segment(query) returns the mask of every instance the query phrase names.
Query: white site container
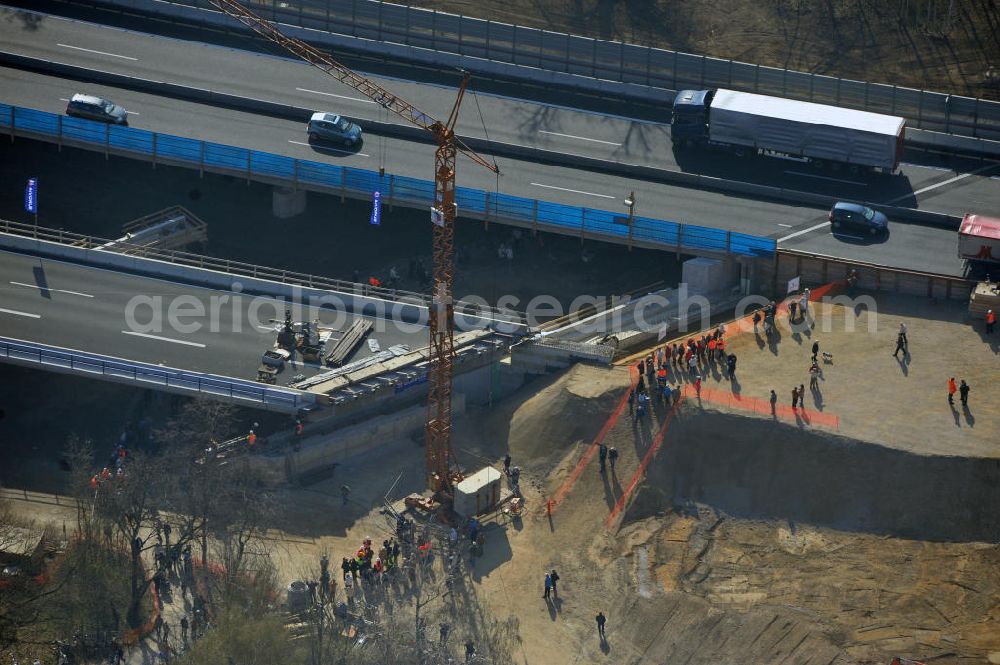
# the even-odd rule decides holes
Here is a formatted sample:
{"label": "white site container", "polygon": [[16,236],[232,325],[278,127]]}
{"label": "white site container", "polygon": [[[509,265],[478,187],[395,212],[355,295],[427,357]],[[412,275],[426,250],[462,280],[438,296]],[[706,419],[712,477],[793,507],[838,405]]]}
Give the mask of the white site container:
{"label": "white site container", "polygon": [[486,467],[469,476],[455,486],[454,503],[454,511],[460,515],[468,517],[480,514],[495,509],[500,499],[500,485],[502,474],[496,469],[492,467]]}

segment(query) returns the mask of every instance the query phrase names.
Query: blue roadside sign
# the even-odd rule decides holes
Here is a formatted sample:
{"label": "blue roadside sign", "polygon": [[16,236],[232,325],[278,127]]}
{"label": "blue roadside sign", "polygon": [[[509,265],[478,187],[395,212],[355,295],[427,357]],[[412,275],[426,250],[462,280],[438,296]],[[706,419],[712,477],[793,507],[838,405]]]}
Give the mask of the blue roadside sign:
{"label": "blue roadside sign", "polygon": [[380,225],[381,202],[380,191],[373,191],[373,206],[370,221],[370,225]]}
{"label": "blue roadside sign", "polygon": [[38,210],[38,179],[33,177],[28,179],[26,188],[25,189],[25,210],[30,213],[37,214]]}

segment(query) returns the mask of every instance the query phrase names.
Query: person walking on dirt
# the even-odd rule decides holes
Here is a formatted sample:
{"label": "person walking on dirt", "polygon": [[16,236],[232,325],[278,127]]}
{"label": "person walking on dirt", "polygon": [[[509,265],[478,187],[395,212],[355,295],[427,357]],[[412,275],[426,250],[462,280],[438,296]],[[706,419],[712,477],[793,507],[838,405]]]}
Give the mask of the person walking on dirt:
{"label": "person walking on dirt", "polygon": [[803,410],[805,408],[804,397],[805,393],[805,389],[804,384],[800,384],[798,391],[799,393],[799,400],[800,406]]}
{"label": "person walking on dirt", "polygon": [[560,577],[554,568],[549,575],[551,579],[551,583],[552,593],[558,599],[557,583]]}
{"label": "person walking on dirt", "polygon": [[473,642],[470,640],[465,643],[465,661],[467,664],[471,662],[475,654],[475,647]]}
{"label": "person walking on dirt", "polygon": [[898,354],[901,350],[904,355],[904,359],[908,354],[908,347],[907,330],[905,324],[901,323],[897,335],[896,347],[893,355],[898,358]]}
{"label": "person walking on dirt", "polygon": [[812,349],[812,355],[811,360],[816,363],[819,352],[819,339],[817,339],[813,342]]}
{"label": "person walking on dirt", "polygon": [[792,408],[795,409],[798,403],[799,397],[798,389],[795,387],[793,387],[792,394]]}
{"label": "person walking on dirt", "polygon": [[737,358],[735,354],[730,354],[727,359],[727,365],[729,377],[731,381],[736,381],[736,374]]}
{"label": "person walking on dirt", "polygon": [[963,407],[966,408],[968,407],[968,396],[971,389],[968,385],[965,380],[961,380],[959,388],[960,398]]}
{"label": "person walking on dirt", "polygon": [[504,463],[504,474],[509,477],[510,474],[510,467],[512,459],[509,453],[505,455],[503,465]]}
{"label": "person walking on dirt", "polygon": [[772,416],[776,414],[776,406],[778,398],[777,394],[773,388],[770,392],[770,402]]}
{"label": "person walking on dirt", "polygon": [[551,590],[552,586],[552,579],[550,574],[546,574],[544,580],[544,588],[543,599],[550,599]]}
{"label": "person walking on dirt", "polygon": [[599,636],[602,640],[606,639],[605,628],[606,618],[602,611],[595,617],[597,625]]}
{"label": "person walking on dirt", "polygon": [[609,450],[608,454],[608,458],[612,471],[614,471],[619,454],[616,447],[612,446]]}
{"label": "person walking on dirt", "polygon": [[[761,315],[759,311],[755,311],[752,318],[753,328],[754,334],[757,335],[758,333],[758,326],[761,321]],[[712,346],[713,351],[715,346],[714,343]]]}
{"label": "person walking on dirt", "polygon": [[439,643],[443,645],[447,643],[448,634],[450,629],[449,624],[445,623],[441,623],[439,626]]}
{"label": "person walking on dirt", "polygon": [[606,469],[606,461],[608,454],[608,448],[602,442],[599,446],[599,472],[604,473]]}
{"label": "person walking on dirt", "polygon": [[948,403],[952,406],[954,403],[954,395],[958,389],[954,377],[951,377],[948,381]]}

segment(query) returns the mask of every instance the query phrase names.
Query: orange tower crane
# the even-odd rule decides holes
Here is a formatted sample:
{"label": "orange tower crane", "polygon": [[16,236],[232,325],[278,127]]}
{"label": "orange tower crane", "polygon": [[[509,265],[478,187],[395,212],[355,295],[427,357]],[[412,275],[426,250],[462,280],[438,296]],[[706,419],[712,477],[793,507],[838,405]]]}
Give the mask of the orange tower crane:
{"label": "orange tower crane", "polygon": [[454,312],[453,308],[456,154],[460,151],[473,161],[495,173],[499,173],[498,167],[477,154],[455,135],[454,128],[469,79],[469,73],[464,73],[455,103],[446,123],[436,120],[376,83],[332,59],[329,55],[297,39],[286,36],[274,25],[233,0],[210,0],[217,8],[259,34],[411,123],[431,133],[436,140],[433,219],[433,287],[429,320],[431,361],[425,434],[426,440],[426,460],[430,489],[448,496],[452,495],[451,452],[452,409],[451,405],[454,350]]}

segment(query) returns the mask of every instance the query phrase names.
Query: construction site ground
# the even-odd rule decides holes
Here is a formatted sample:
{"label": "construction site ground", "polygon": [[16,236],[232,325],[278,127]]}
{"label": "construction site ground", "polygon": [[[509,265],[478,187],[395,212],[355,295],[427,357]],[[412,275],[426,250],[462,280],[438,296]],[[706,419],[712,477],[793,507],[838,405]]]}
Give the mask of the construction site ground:
{"label": "construction site ground", "polygon": [[[523,518],[509,522],[501,513],[485,517],[486,553],[476,561],[456,600],[443,600],[429,609],[429,625],[451,621],[455,654],[469,636],[464,621],[471,615],[518,618],[520,640],[514,651],[518,663],[877,663],[887,665],[895,655],[936,663],[1000,663],[1000,440],[1000,399],[995,389],[999,337],[986,337],[981,322],[967,322],[962,305],[878,295],[878,318],[869,332],[870,313],[814,303],[817,325],[796,335],[786,328],[773,347],[729,324],[730,350],[738,356],[738,384],[705,368],[700,400],[687,377],[681,401],[672,405],[658,403],[638,418],[626,398],[635,370],[581,365],[540,378],[491,408],[473,406],[454,428],[455,457],[466,470],[496,464],[508,450],[521,472],[527,507]],[[400,440],[367,457],[347,459],[329,477],[309,486],[282,488],[280,520],[269,533],[282,582],[317,576],[318,557],[325,552],[337,563],[369,535],[378,541],[389,536],[387,519],[378,511],[391,486],[394,499],[424,488],[422,446]],[[820,397],[807,394],[805,409],[791,411],[790,386],[806,383],[811,343],[816,337],[833,362],[825,365]],[[948,407],[945,387],[948,376],[963,378],[973,387],[968,410]],[[617,467],[601,475],[595,450],[598,439],[620,451]],[[899,322],[908,326],[911,357],[902,363],[892,356]],[[543,576],[554,567],[561,576],[557,600],[542,599]],[[20,502],[31,514],[58,516],[59,507]],[[597,639],[596,612],[607,615],[607,642]],[[772,386],[781,398],[772,416],[767,397]],[[342,506],[340,485],[351,485],[350,502]],[[854,319],[856,332],[845,332],[846,319]]]}

